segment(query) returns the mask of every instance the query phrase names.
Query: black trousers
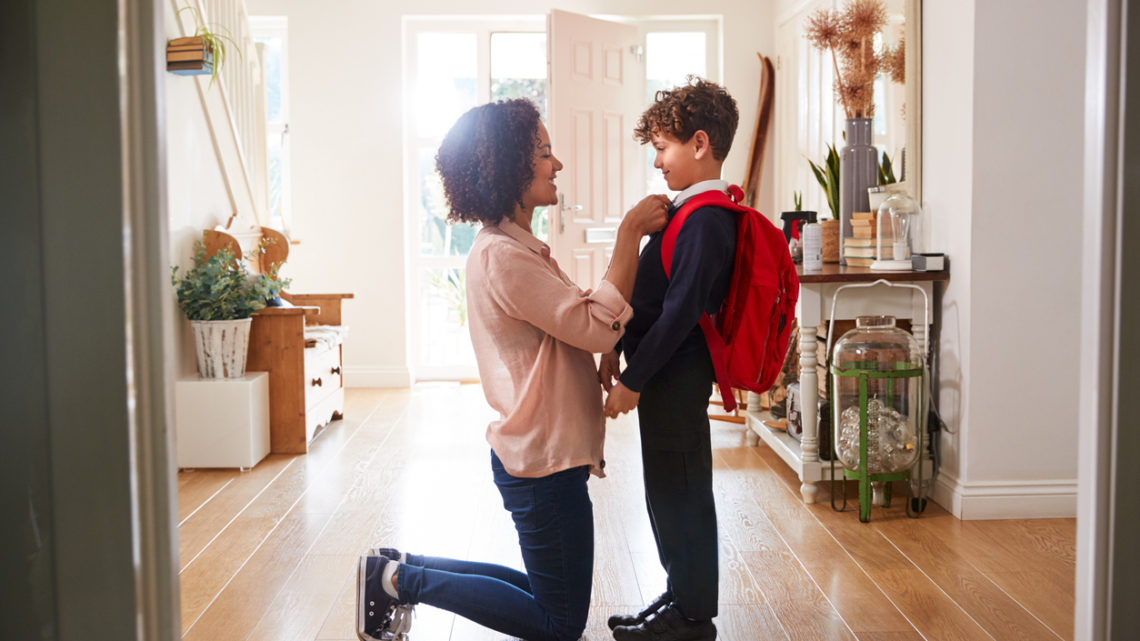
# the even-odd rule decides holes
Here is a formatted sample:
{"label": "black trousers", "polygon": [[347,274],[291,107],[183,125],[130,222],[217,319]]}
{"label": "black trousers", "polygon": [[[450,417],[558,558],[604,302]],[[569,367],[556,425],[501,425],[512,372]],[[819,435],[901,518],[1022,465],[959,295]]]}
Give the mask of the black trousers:
{"label": "black trousers", "polygon": [[715,504],[712,483],[712,464],[708,405],[714,373],[707,349],[677,355],[644,386],[638,404],[644,479],[647,507],[661,562],[668,575],[668,589],[672,591],[677,608],[688,618],[700,620],[710,619],[717,615],[718,587],[718,540]]}

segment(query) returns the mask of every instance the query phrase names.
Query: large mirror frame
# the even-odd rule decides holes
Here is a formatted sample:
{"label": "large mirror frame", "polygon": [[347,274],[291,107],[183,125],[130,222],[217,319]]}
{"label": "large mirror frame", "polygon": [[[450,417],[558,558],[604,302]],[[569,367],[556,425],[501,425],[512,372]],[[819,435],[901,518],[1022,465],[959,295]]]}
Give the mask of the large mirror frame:
{"label": "large mirror frame", "polygon": [[905,66],[906,100],[907,110],[905,175],[908,189],[917,202],[922,203],[922,37],[922,0],[905,0],[906,21],[905,28],[906,50]]}

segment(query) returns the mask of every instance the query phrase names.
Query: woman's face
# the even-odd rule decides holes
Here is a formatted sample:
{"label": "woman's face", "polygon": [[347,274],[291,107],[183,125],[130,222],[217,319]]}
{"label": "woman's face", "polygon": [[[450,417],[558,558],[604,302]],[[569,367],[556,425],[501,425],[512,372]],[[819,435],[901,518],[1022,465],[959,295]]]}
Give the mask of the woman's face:
{"label": "woman's face", "polygon": [[554,181],[558,171],[562,169],[563,165],[552,153],[549,134],[543,123],[538,122],[538,142],[534,152],[532,163],[533,171],[533,179],[524,192],[522,200],[525,209],[529,211],[536,207],[553,205],[558,203],[557,188]]}

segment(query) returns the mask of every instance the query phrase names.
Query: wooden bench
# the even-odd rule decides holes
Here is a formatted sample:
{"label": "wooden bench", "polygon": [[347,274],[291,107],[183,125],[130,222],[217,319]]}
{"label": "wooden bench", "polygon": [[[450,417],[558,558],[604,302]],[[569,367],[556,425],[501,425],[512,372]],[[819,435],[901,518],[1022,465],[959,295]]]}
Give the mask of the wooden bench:
{"label": "wooden bench", "polygon": [[[343,350],[339,341],[314,337],[313,328],[341,327],[341,302],[354,297],[353,293],[305,294],[282,292],[280,296],[292,306],[264,308],[253,315],[246,370],[269,372],[270,451],[276,453],[305,453],[317,429],[332,421],[343,418],[344,397],[343,380]],[[223,230],[206,230],[203,239],[208,257],[223,248],[229,248],[238,258],[262,245],[263,250],[254,269],[263,273],[284,263],[289,253],[290,243],[284,235],[274,229],[261,227],[246,233],[233,233]]]}

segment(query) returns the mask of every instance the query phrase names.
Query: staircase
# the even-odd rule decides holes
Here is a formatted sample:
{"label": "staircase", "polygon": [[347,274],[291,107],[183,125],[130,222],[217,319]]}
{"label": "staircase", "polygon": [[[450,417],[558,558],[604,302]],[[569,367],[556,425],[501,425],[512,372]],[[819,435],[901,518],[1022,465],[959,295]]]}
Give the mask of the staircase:
{"label": "staircase", "polygon": [[[244,2],[240,0],[171,0],[182,36],[194,36],[197,16],[212,31],[228,36],[234,43],[228,43],[227,56],[218,76],[211,86],[210,76],[196,76],[197,90],[211,135],[213,145],[234,216],[230,223],[236,230],[268,224],[268,173],[266,151],[266,103],[262,53],[259,45],[254,42]],[[179,11],[188,6],[197,11]],[[237,50],[230,51],[235,43]]]}

